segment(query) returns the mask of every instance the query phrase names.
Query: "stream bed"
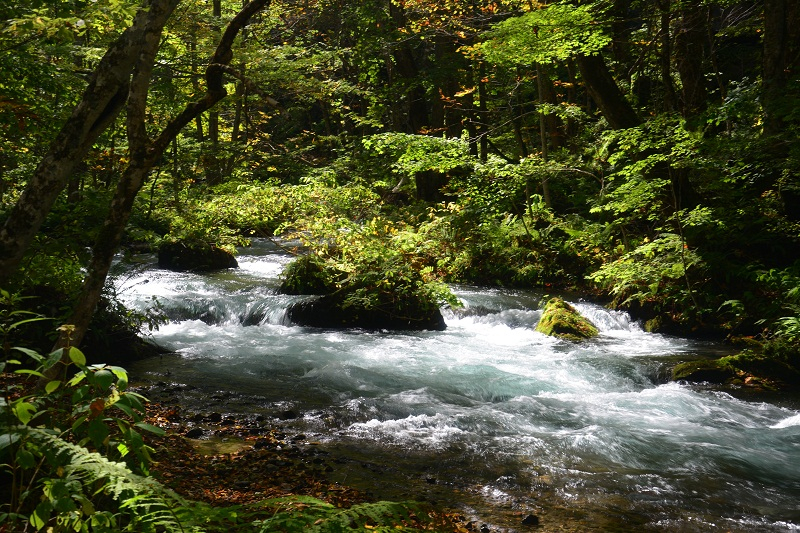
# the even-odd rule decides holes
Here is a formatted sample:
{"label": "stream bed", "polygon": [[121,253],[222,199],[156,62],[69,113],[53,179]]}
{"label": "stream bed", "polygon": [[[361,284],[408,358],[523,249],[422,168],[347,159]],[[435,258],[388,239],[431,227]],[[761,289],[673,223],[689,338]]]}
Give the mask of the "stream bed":
{"label": "stream bed", "polygon": [[[285,306],[301,297],[277,294],[280,273],[292,257],[266,239],[240,251],[240,268],[208,274],[178,273],[158,269],[152,257],[137,265],[117,265],[129,273],[116,277],[117,292],[126,304],[144,310],[156,300],[171,321],[151,334],[156,343],[176,353],[127,365],[133,378],[182,388],[182,402],[199,409],[257,415],[288,432],[319,442],[345,465],[331,475],[381,499],[420,499],[456,507],[496,531],[800,531],[800,403],[797,398],[750,396],[716,388],[668,382],[669,369],[679,362],[727,353],[720,345],[645,332],[625,314],[580,301],[570,301],[601,329],[600,337],[580,344],[549,338],[533,330],[541,314],[542,293],[471,287],[454,287],[465,308],[445,311],[446,331],[398,332],[333,331],[293,326],[285,320]],[[521,525],[522,516],[536,515],[539,527]]]}

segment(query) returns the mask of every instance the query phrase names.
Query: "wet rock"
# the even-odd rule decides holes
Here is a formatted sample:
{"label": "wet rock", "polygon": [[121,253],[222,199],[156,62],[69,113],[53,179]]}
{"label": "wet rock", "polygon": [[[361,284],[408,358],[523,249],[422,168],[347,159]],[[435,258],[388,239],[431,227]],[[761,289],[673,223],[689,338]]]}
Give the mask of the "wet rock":
{"label": "wet rock", "polygon": [[676,366],[673,370],[672,378],[676,381],[686,381],[698,383],[703,382],[722,384],[735,377],[735,373],[732,368],[720,364],[719,360],[702,360],[683,363]]}
{"label": "wet rock", "polygon": [[539,520],[538,516],[531,514],[524,517],[521,523],[524,525],[529,526],[538,526],[539,524]]}
{"label": "wet rock", "polygon": [[232,253],[214,245],[203,242],[187,241],[164,242],[158,249],[158,267],[175,271],[211,271],[238,267],[238,263]]}
{"label": "wet rock", "polygon": [[281,420],[292,420],[298,418],[298,414],[295,411],[291,410],[285,410],[278,414],[278,418]]}
{"label": "wet rock", "polygon": [[185,434],[186,437],[196,439],[202,437],[204,433],[204,430],[200,428],[193,428],[188,431]]}
{"label": "wet rock", "polygon": [[341,293],[333,295],[327,295],[294,303],[287,310],[287,316],[291,322],[303,326],[335,329],[346,328],[359,328],[376,331],[383,330],[397,331],[410,330],[416,331],[425,330],[441,331],[447,328],[439,308],[430,309],[416,302],[393,301],[379,309],[362,307],[356,304],[345,304],[345,295]]}
{"label": "wet rock", "polygon": [[539,332],[547,335],[574,341],[578,341],[598,336],[598,330],[589,320],[584,317],[572,306],[560,298],[551,298],[545,306],[540,320],[535,329]]}
{"label": "wet rock", "polygon": [[746,350],[742,353],[717,359],[707,360],[691,361],[679,364],[672,370],[672,379],[676,381],[703,382],[719,384],[743,385],[753,389],[774,390],[788,390],[800,388],[800,368],[783,359]]}

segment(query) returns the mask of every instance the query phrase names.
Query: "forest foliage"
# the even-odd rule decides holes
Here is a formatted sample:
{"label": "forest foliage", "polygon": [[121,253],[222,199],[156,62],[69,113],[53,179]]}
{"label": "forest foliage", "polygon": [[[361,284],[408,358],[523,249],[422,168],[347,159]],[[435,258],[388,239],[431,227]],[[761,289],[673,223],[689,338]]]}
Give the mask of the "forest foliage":
{"label": "forest foliage", "polygon": [[[324,284],[354,283],[367,301],[387,279],[403,280],[397,290],[420,291],[435,303],[454,303],[447,282],[574,290],[629,311],[654,331],[758,339],[767,355],[796,361],[800,326],[800,75],[800,6],[790,0],[606,0],[533,2],[513,0],[322,0],[302,1],[35,0],[0,3],[0,236],[5,353],[24,337],[46,354],[54,342],[67,355],[64,334],[23,335],[35,328],[13,327],[22,312],[77,324],[79,340],[99,300],[89,289],[106,282],[111,253],[157,249],[161,242],[202,242],[234,250],[255,238],[297,238],[328,267]],[[58,139],[70,137],[70,116],[91,104],[92,87],[110,67],[103,59],[114,49],[130,54],[130,65],[72,156],[53,148]],[[64,186],[48,185],[55,194],[52,206],[23,205],[48,162],[69,164]],[[167,9],[162,29],[147,26],[156,39],[150,60],[132,53],[132,28],[158,11]],[[134,330],[158,316],[135,316],[117,304],[108,284],[101,301]],[[125,467],[146,474],[146,450],[123,423],[119,431],[141,458]],[[97,373],[111,372],[119,388],[120,370],[99,368],[69,357],[99,394]],[[98,444],[101,429],[95,422],[73,426],[74,441]],[[13,439],[28,439],[29,463],[46,459],[38,434],[19,431]],[[41,408],[25,400],[10,409],[23,427]],[[5,251],[17,248],[25,252],[12,265]],[[30,241],[18,234],[31,214]],[[78,395],[72,402],[84,406],[91,397]]]}

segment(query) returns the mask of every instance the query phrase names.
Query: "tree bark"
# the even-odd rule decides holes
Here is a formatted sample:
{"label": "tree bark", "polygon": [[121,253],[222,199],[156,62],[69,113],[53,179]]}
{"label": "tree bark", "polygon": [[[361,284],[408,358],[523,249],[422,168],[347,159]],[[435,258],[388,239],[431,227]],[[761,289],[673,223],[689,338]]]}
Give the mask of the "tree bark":
{"label": "tree bark", "polygon": [[486,71],[485,62],[481,61],[479,65],[477,81],[479,99],[478,116],[479,156],[482,162],[486,162],[488,157],[488,112],[487,107],[488,95],[486,79]]}
{"label": "tree bark", "polygon": [[[205,156],[205,168],[206,178],[209,184],[214,185],[218,184],[222,178],[222,172],[221,163],[219,155],[219,143],[220,139],[219,122],[220,118],[218,109],[211,109],[208,113],[208,135],[210,143],[210,153]],[[220,30],[219,22],[221,18],[221,0],[212,0],[212,16],[214,20],[213,27],[215,34]]]}
{"label": "tree bark", "polygon": [[675,55],[677,70],[681,80],[681,111],[683,116],[688,119],[694,117],[704,110],[707,102],[707,93],[703,65],[706,56],[705,39],[707,33],[706,26],[708,19],[707,9],[696,1],[682,9],[675,44]]}
{"label": "tree bark", "polygon": [[15,272],[22,258],[58,196],[64,188],[75,167],[83,158],[99,135],[114,121],[124,104],[129,91],[130,77],[144,41],[149,33],[159,32],[180,0],[150,0],[136,15],[132,24],[112,45],[101,60],[80,101],[54,140],[48,152],[37,167],[19,199],[4,222],[0,232],[0,285],[4,285]]}
{"label": "tree bark", "polygon": [[640,120],[635,111],[617,85],[607,67],[601,55],[579,55],[576,60],[580,73],[588,93],[610,125],[614,129],[621,129],[634,127],[640,124]]}
{"label": "tree bark", "polygon": [[660,37],[661,45],[659,53],[659,63],[661,71],[662,84],[664,92],[664,108],[666,112],[675,111],[677,98],[672,78],[671,59],[671,35],[670,31],[671,15],[670,6],[672,0],[659,0],[658,5],[660,12],[660,26],[658,32]]}
{"label": "tree bark", "polygon": [[788,82],[793,76],[797,76],[798,63],[800,62],[800,45],[798,41],[800,37],[800,7],[795,0],[764,0],[763,74],[762,97],[764,112],[764,132],[768,135],[780,134],[784,129],[783,116],[786,112],[786,94]]}
{"label": "tree bark", "polygon": [[75,327],[69,336],[62,333],[56,344],[56,348],[79,344],[85,333],[92,315],[101,295],[113,257],[120,243],[136,197],[151,170],[158,164],[169,145],[182,129],[200,114],[206,111],[227,95],[223,82],[223,75],[233,56],[232,45],[238,33],[253,15],[267,6],[270,0],[253,0],[243,8],[228,25],[206,70],[206,93],[198,100],[187,105],[182,112],[169,123],[155,139],[149,139],[145,126],[145,111],[151,71],[158,43],[156,39],[150,56],[148,49],[144,50],[132,83],[128,107],[128,134],[131,153],[130,162],[119,182],[106,220],[94,244],[92,257],[81,293],[68,322]]}

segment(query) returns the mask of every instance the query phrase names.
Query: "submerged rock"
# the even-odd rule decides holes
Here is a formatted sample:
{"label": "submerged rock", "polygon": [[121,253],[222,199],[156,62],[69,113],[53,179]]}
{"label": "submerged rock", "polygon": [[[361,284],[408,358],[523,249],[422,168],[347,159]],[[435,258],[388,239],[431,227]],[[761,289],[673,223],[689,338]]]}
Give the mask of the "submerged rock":
{"label": "submerged rock", "polygon": [[158,267],[179,272],[186,271],[211,271],[238,267],[238,263],[231,252],[211,244],[181,241],[163,243],[158,249]]}
{"label": "submerged rock", "polygon": [[584,317],[573,307],[562,299],[556,297],[549,300],[545,306],[542,316],[535,329],[539,332],[548,335],[574,341],[578,341],[598,336],[598,330],[589,320]]}

